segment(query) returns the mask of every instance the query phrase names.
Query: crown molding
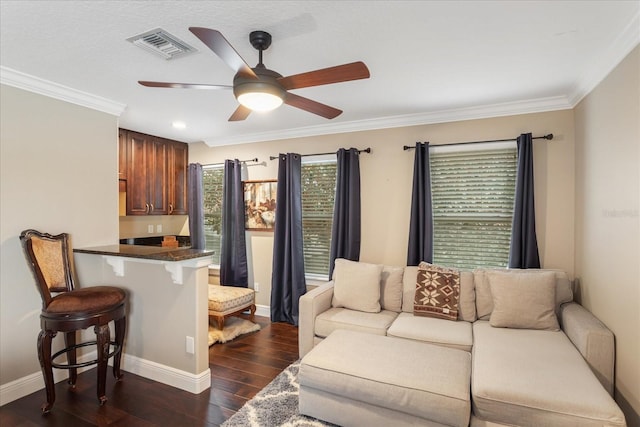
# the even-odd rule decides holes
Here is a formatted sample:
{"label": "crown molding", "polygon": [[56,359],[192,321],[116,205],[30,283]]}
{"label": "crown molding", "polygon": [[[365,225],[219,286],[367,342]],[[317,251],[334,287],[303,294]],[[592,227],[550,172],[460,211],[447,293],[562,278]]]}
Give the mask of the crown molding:
{"label": "crown molding", "polygon": [[604,80],[609,73],[622,62],[622,61],[636,46],[640,44],[640,11],[638,11],[620,34],[605,51],[604,55],[592,64],[592,65],[582,76],[570,92],[568,98],[572,109],[600,83]]}
{"label": "crown molding", "polygon": [[483,106],[444,110],[433,112],[380,118],[336,123],[275,131],[232,136],[228,137],[203,139],[204,143],[211,147],[269,141],[331,134],[344,133],[431,124],[497,117],[568,109],[572,108],[566,97],[559,96],[487,105]]}
{"label": "crown molding", "polygon": [[59,84],[20,72],[4,66],[0,66],[0,83],[46,96],[78,105],[113,115],[120,116],[127,105],[84,92]]}

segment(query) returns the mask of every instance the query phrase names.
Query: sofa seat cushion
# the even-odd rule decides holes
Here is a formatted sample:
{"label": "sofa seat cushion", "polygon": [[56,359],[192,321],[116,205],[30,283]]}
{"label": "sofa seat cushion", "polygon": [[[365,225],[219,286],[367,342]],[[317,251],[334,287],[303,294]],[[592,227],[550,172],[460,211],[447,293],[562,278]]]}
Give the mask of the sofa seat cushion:
{"label": "sofa seat cushion", "polygon": [[345,329],[378,335],[386,335],[387,330],[399,313],[385,310],[375,313],[364,312],[342,308],[336,308],[334,307],[322,313],[316,317],[315,324],[315,335],[323,338],[328,336],[334,331],[340,329]]}
{"label": "sofa seat cushion", "polygon": [[[347,423],[341,416],[307,404],[307,395],[315,396],[319,390],[339,401],[349,399],[371,405],[370,409],[381,408],[412,415],[427,420],[413,425],[432,425],[426,421],[450,426],[468,426],[471,406],[469,397],[470,365],[470,353],[420,342],[390,337],[386,337],[341,330],[334,333],[318,345],[302,359],[298,377],[300,386],[300,410],[341,425]],[[362,422],[351,425],[368,425]]]}
{"label": "sofa seat cushion", "polygon": [[452,321],[441,319],[426,317],[415,316],[409,313],[401,313],[393,322],[387,332],[387,335],[392,336],[426,342],[432,344],[458,349],[470,352],[473,344],[472,323],[463,321]]}
{"label": "sofa seat cushion", "polygon": [[625,422],[622,412],[594,375],[580,354],[562,331],[520,330],[491,327],[488,321],[476,321],[473,326],[474,337],[471,388],[474,413],[478,418],[511,425],[526,426],[624,426]]}

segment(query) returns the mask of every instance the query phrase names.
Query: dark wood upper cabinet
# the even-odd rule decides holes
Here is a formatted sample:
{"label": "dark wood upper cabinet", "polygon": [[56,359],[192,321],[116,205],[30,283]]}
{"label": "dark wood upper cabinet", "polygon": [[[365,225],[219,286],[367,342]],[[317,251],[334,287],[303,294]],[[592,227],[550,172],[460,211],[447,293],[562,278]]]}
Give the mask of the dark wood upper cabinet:
{"label": "dark wood upper cabinet", "polygon": [[127,131],[120,129],[119,130],[118,155],[119,160],[118,179],[121,180],[127,180],[128,164],[128,157],[127,136]]}
{"label": "dark wood upper cabinet", "polygon": [[187,175],[188,153],[188,145],[183,143],[175,142],[171,142],[169,149],[169,214],[187,214]]}
{"label": "dark wood upper cabinet", "polygon": [[149,208],[149,214],[156,215],[165,215],[169,213],[168,204],[168,150],[168,144],[163,140],[155,138],[151,138],[147,143],[147,153],[148,157],[147,170],[147,177]]}
{"label": "dark wood upper cabinet", "polygon": [[161,138],[132,131],[121,129],[120,132],[126,134],[127,178],[126,211],[127,215],[153,215],[186,214],[186,170],[188,158],[188,148],[187,144]]}

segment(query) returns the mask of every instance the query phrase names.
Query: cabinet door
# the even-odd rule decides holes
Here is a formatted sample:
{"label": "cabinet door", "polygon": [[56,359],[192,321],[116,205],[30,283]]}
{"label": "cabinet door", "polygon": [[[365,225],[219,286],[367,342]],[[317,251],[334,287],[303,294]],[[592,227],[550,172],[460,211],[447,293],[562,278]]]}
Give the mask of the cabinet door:
{"label": "cabinet door", "polygon": [[119,162],[118,177],[119,180],[127,180],[128,166],[128,157],[129,153],[128,152],[127,141],[128,133],[126,130],[120,129],[119,132],[118,155]]}
{"label": "cabinet door", "polygon": [[149,211],[148,187],[147,180],[148,159],[147,140],[146,135],[140,134],[133,132],[127,132],[128,155],[127,186],[127,192],[126,196],[127,202],[127,215],[147,215]]}
{"label": "cabinet door", "polygon": [[150,207],[149,213],[155,215],[164,215],[168,214],[168,157],[169,145],[166,141],[159,138],[153,138],[147,141],[147,154],[148,158],[147,169],[147,181]]}
{"label": "cabinet door", "polygon": [[178,214],[183,215],[187,214],[187,174],[188,152],[188,145],[184,143],[172,142],[170,146],[169,165],[169,192],[170,196],[169,207],[169,214]]}

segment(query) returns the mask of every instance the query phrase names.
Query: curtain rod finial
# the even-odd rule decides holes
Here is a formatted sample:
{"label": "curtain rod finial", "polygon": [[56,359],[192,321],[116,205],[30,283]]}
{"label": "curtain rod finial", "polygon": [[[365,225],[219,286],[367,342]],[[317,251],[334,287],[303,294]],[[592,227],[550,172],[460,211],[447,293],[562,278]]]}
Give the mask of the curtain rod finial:
{"label": "curtain rod finial", "polygon": [[553,140],[554,136],[553,133],[550,133],[544,136],[544,138],[548,140]]}

